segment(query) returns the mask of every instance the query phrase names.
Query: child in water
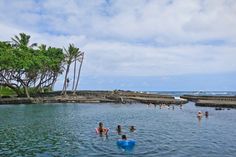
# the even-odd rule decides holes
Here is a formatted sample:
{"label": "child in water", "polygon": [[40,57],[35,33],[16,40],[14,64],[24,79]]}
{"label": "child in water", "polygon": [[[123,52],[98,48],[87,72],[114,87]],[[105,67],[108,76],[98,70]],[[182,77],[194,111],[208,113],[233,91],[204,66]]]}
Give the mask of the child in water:
{"label": "child in water", "polygon": [[118,125],[116,131],[117,129],[117,133],[120,134],[121,134],[121,125]]}
{"label": "child in water", "polygon": [[133,132],[137,129],[133,126],[131,126],[130,129],[131,132]]}
{"label": "child in water", "polygon": [[203,115],[201,111],[198,111],[197,116],[198,118],[202,118]]}

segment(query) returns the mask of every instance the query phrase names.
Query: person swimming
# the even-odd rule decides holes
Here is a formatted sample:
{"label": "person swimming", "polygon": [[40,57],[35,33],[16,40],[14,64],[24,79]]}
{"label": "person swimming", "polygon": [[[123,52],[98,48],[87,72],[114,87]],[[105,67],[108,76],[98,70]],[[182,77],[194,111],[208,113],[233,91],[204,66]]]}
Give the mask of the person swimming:
{"label": "person swimming", "polygon": [[102,134],[108,134],[106,133],[110,130],[109,129],[104,127],[102,122],[99,122],[99,125],[97,129],[96,127],[96,132]]}
{"label": "person swimming", "polygon": [[207,110],[205,113],[205,117],[208,118],[208,114],[209,115]]}
{"label": "person swimming", "polygon": [[198,111],[197,116],[198,118],[202,118],[203,115],[201,111]]}
{"label": "person swimming", "polygon": [[116,129],[118,134],[121,134],[122,130],[121,132],[121,125],[118,125]]}
{"label": "person swimming", "polygon": [[126,135],[122,135],[121,139],[123,140],[127,140],[127,139]]}
{"label": "person swimming", "polygon": [[117,140],[117,145],[124,150],[132,150],[135,145],[136,141],[132,139],[129,139],[125,136],[127,135],[123,135],[122,134],[121,139]]}
{"label": "person swimming", "polygon": [[137,129],[133,126],[130,126],[130,131],[133,132]]}

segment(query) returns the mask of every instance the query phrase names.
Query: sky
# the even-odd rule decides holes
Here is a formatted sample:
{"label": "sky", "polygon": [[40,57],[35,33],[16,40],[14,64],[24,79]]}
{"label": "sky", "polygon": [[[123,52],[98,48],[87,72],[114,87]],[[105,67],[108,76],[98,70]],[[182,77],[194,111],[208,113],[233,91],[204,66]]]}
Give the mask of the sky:
{"label": "sky", "polygon": [[[88,89],[101,90],[115,90],[113,89],[148,91],[190,91],[207,90],[220,91],[225,90],[236,91],[236,0],[131,0],[50,0],[0,0],[0,40],[8,40],[15,35],[24,32],[32,36],[30,41],[58,47],[67,47],[70,43],[74,43],[81,51],[85,52],[85,56],[79,85],[79,89],[84,90]],[[62,88],[63,76],[60,76],[54,89],[59,90]],[[72,75],[72,68],[70,75]]]}

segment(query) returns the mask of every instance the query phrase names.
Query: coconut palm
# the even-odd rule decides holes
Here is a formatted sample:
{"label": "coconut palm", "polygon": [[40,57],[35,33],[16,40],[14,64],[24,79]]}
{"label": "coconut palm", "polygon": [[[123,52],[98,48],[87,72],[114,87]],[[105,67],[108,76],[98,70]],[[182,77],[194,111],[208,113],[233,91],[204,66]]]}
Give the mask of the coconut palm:
{"label": "coconut palm", "polygon": [[76,84],[74,89],[73,94],[76,94],[76,92],[78,85],[81,71],[83,61],[84,57],[84,52],[80,53],[79,52],[78,61],[79,63],[80,61],[79,71],[78,72]]}
{"label": "coconut palm", "polygon": [[67,80],[69,80],[68,75],[70,68],[71,65],[73,61],[76,61],[74,60],[73,60],[78,53],[79,52],[79,48],[76,48],[73,44],[69,44],[68,50],[64,48],[64,49],[66,53],[65,55],[66,61],[65,61],[67,65],[66,70],[64,81],[63,90],[62,89],[62,94],[66,95],[66,89],[68,85],[69,81]]}
{"label": "coconut palm", "polygon": [[81,52],[79,51],[78,50],[74,57],[74,67],[73,80],[72,90],[74,90],[75,84],[76,70],[77,66],[76,62],[77,64],[77,60],[78,54]]}
{"label": "coconut palm", "polygon": [[75,91],[76,91],[75,84],[76,86],[75,80],[76,82],[76,76],[77,62],[80,63],[80,60],[83,53],[81,51],[77,51],[75,56],[74,59],[74,70],[73,79],[73,83],[72,90]]}
{"label": "coconut palm", "polygon": [[31,48],[37,46],[37,43],[32,43],[34,44],[29,45],[30,37],[30,35],[26,35],[25,33],[20,33],[19,36],[15,35],[14,38],[11,38],[14,46],[17,47],[29,47]]}

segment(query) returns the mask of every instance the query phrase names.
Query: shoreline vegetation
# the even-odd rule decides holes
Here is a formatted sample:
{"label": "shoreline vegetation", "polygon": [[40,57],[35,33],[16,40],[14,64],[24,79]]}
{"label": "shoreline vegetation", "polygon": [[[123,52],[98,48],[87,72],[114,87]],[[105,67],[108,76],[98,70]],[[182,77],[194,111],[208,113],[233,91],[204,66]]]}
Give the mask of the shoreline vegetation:
{"label": "shoreline vegetation", "polygon": [[[14,92],[17,96],[22,97],[26,97],[30,99],[34,94],[52,91],[53,88],[59,76],[64,74],[63,88],[60,95],[66,95],[69,87],[71,87],[73,92],[76,93],[79,84],[79,80],[81,72],[84,56],[84,52],[80,51],[79,48],[74,46],[74,44],[70,44],[67,48],[63,47],[63,48],[54,47],[43,44],[35,43],[31,44],[30,41],[31,36],[24,33],[20,33],[17,37],[17,35],[13,36],[10,41],[0,41],[0,91],[0,95],[9,93]],[[70,70],[72,73],[71,79],[69,76]],[[71,68],[73,65],[73,73]]]}

